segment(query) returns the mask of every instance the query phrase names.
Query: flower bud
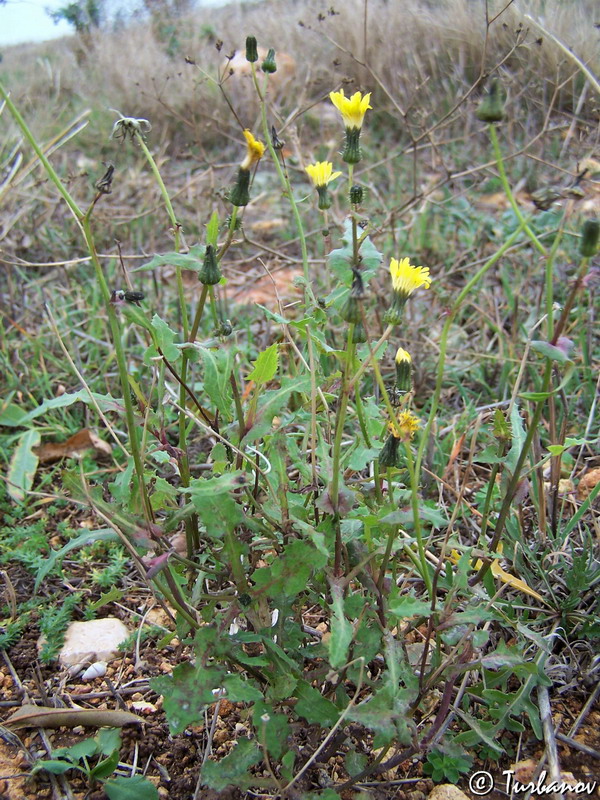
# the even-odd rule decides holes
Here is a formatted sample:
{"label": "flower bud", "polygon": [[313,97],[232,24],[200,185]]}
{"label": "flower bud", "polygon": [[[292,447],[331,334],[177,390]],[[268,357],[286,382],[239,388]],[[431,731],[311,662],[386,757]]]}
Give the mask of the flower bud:
{"label": "flower bud", "polygon": [[350,192],[350,202],[354,205],[359,205],[363,200],[363,188],[356,184],[351,187]]}
{"label": "flower bud", "polygon": [[222,276],[216,256],[215,249],[210,243],[206,248],[203,265],[199,273],[199,280],[204,285],[215,285],[219,283]]}
{"label": "flower bud", "polygon": [[319,210],[328,210],[332,205],[330,197],[328,191],[326,184],[325,186],[317,186],[318,200],[318,206]]}
{"label": "flower bud", "polygon": [[488,91],[486,95],[482,100],[476,112],[477,118],[485,122],[492,123],[499,122],[504,119],[504,103],[505,99],[503,90],[498,79],[494,79],[491,83]]}
{"label": "flower bud", "polygon": [[272,48],[270,48],[265,59],[262,63],[261,68],[263,72],[271,74],[276,72],[277,68],[275,60],[275,50]]}
{"label": "flower bud", "polygon": [[412,385],[411,376],[411,368],[412,360],[410,354],[405,350],[401,348],[398,348],[395,359],[396,369],[396,387],[398,391],[404,393],[410,391]]}
{"label": "flower bud", "polygon": [[235,206],[241,207],[247,205],[250,199],[249,190],[250,176],[250,172],[240,167],[238,174],[236,183],[229,193],[228,198],[231,203]]}
{"label": "flower bud", "polygon": [[254,36],[248,36],[246,39],[246,61],[253,63],[258,60],[257,41]]}
{"label": "flower bud", "polygon": [[352,336],[352,341],[354,344],[358,344],[366,342],[367,340],[366,332],[362,321],[355,325]]}
{"label": "flower bud", "polygon": [[385,469],[398,467],[398,460],[399,440],[392,434],[390,434],[378,456],[379,464],[380,468]]}
{"label": "flower bud", "polygon": [[584,222],[581,235],[580,248],[581,255],[586,258],[592,257],[596,254],[600,232],[600,221],[597,219],[589,219]]}
{"label": "flower bud", "polygon": [[340,315],[344,321],[356,325],[362,322],[362,317],[360,305],[360,301],[355,296],[351,290],[340,309]]}

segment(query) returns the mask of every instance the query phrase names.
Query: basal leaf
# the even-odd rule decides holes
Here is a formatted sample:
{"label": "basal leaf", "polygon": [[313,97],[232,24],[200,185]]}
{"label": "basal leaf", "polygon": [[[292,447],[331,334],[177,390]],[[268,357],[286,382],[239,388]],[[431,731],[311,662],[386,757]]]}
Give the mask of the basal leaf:
{"label": "basal leaf", "polygon": [[295,709],[296,713],[305,719],[310,724],[318,724],[326,728],[332,727],[337,721],[339,717],[339,711],[333,703],[324,697],[314,688],[310,684],[303,680],[299,680],[295,690],[294,695],[298,700]]}
{"label": "basal leaf", "polygon": [[24,501],[27,493],[32,487],[39,460],[33,449],[40,444],[41,438],[39,431],[31,429],[21,435],[11,457],[8,473],[8,493],[14,501],[20,503]]}
{"label": "basal leaf", "polygon": [[333,669],[339,668],[347,662],[349,646],[352,640],[353,630],[353,626],[346,618],[344,614],[344,601],[340,591],[334,591],[333,601],[331,606],[333,613],[331,620],[331,634],[328,641],[329,661]]}
{"label": "basal leaf", "polygon": [[171,676],[161,676],[150,681],[152,689],[164,697],[164,706],[171,734],[182,733],[188,726],[198,724],[203,721],[205,707],[215,702],[215,695],[213,691],[221,688],[224,675],[222,670],[215,668],[203,668],[186,662],[175,667]]}
{"label": "basal leaf", "polygon": [[217,791],[223,791],[228,785],[233,785],[242,790],[248,787],[252,779],[246,770],[261,760],[261,753],[255,741],[245,738],[237,740],[235,746],[229,755],[217,762],[211,761],[206,761],[201,770],[203,784]]}

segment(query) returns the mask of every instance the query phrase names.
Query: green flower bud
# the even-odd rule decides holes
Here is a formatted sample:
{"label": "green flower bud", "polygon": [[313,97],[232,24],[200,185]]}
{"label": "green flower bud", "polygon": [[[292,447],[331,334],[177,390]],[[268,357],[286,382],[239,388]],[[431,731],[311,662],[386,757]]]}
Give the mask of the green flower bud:
{"label": "green flower bud", "polygon": [[316,187],[318,195],[318,208],[321,210],[326,210],[330,208],[332,204],[328,193],[327,186],[323,185],[324,186],[318,186]]}
{"label": "green flower bud", "polygon": [[477,118],[485,122],[492,123],[499,122],[504,119],[504,104],[505,98],[503,90],[498,79],[494,79],[491,83],[488,92],[481,102],[476,112]]}
{"label": "green flower bud", "polygon": [[258,60],[257,41],[254,36],[248,36],[246,39],[246,57],[247,61],[253,63]]}
{"label": "green flower bud", "polygon": [[582,230],[580,245],[580,251],[582,256],[587,258],[592,257],[595,255],[598,248],[598,242],[600,234],[600,221],[597,219],[589,219],[584,222]]}
{"label": "green flower bud", "polygon": [[362,315],[359,300],[350,292],[340,309],[340,315],[344,321],[356,325],[362,322]]}
{"label": "green flower bud", "polygon": [[250,174],[249,170],[245,170],[240,167],[238,174],[236,183],[229,193],[228,198],[231,203],[235,206],[242,207],[248,204],[250,199],[249,192]]}
{"label": "green flower bud", "polygon": [[363,200],[363,188],[356,184],[351,187],[350,192],[350,202],[354,205],[359,205]]}
{"label": "green flower bud", "polygon": [[405,350],[400,347],[397,351],[395,359],[396,369],[396,387],[399,392],[406,392],[410,391],[412,385],[411,374],[411,368],[412,360],[410,354]]}
{"label": "green flower bud", "polygon": [[384,469],[398,467],[398,462],[399,440],[392,434],[390,434],[379,454],[379,464],[380,468]]}
{"label": "green flower bud", "polygon": [[206,248],[203,265],[199,273],[199,280],[204,285],[214,285],[219,283],[222,276],[216,256],[215,249],[210,243]]}
{"label": "green flower bud", "polygon": [[345,145],[342,154],[342,160],[350,164],[355,164],[360,162],[362,156],[360,148],[360,128],[345,128]]}
{"label": "green flower bud", "polygon": [[277,68],[275,60],[275,50],[272,48],[270,48],[265,59],[262,63],[261,68],[263,72],[270,74],[276,72]]}
{"label": "green flower bud", "polygon": [[367,341],[366,331],[362,322],[355,324],[352,336],[352,342],[355,344],[363,343]]}

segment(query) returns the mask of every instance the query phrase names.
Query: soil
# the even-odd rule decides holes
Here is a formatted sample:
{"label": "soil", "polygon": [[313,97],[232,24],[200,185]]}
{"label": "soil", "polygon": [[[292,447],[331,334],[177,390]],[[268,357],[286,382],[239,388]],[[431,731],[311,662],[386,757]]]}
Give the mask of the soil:
{"label": "soil", "polygon": [[[77,706],[100,709],[128,709],[143,717],[144,723],[122,728],[121,764],[136,764],[158,788],[159,797],[171,800],[217,800],[240,800],[257,796],[231,789],[219,793],[202,787],[196,795],[198,776],[215,707],[208,708],[204,724],[171,737],[160,697],[149,688],[149,678],[170,673],[175,666],[191,656],[184,647],[173,643],[160,650],[152,640],[140,646],[138,661],[134,652],[110,662],[106,676],[88,682],[70,678],[61,666],[39,662],[38,644],[39,632],[33,619],[19,641],[6,654],[5,663],[0,663],[0,720],[5,720],[25,702],[49,706]],[[95,729],[31,729],[17,731],[18,737],[4,729],[0,737],[0,800],[69,800],[103,800],[107,796],[101,788],[90,789],[75,771],[57,778],[40,773],[28,778],[27,772],[36,759],[48,757],[48,747],[69,746],[82,738],[95,735]],[[411,760],[369,782],[360,797],[376,799],[425,800],[433,788],[433,780],[423,776],[421,761]],[[487,796],[492,800],[506,798],[506,777],[501,773],[519,761],[517,779],[529,780],[544,753],[544,745],[528,733],[504,743],[511,755],[498,763],[474,762],[471,773],[486,769],[494,776],[497,789]],[[211,756],[218,760],[231,752],[236,738],[248,735],[246,706],[222,700],[218,709]],[[564,773],[569,773],[578,781],[600,781],[600,760],[558,741],[559,762]],[[346,780],[342,746],[324,763],[315,763],[300,791],[318,791]],[[582,689],[551,698],[556,727],[567,734],[593,689]],[[600,755],[600,709],[597,704],[589,709],[575,739]],[[33,590],[33,578],[18,564],[7,569],[19,601],[29,596]],[[131,610],[138,612],[144,596],[133,588],[127,604],[109,604],[102,613],[118,616],[131,625]],[[316,731],[308,727],[295,729],[296,745],[311,753],[320,744]],[[458,784],[471,799],[478,796],[469,792],[466,777]],[[356,797],[356,789],[341,791],[343,800]],[[55,591],[65,593],[65,586],[56,580]],[[592,796],[600,797],[598,786]]]}

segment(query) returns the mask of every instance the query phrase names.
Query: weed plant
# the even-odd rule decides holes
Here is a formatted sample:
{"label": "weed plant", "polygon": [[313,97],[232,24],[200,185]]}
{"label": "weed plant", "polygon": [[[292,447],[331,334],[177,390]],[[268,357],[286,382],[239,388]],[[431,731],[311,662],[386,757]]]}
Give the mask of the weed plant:
{"label": "weed plant", "polygon": [[[248,707],[248,734],[220,761],[204,757],[198,783],[219,792],[231,785],[280,797],[338,797],[340,792],[419,756],[435,780],[458,780],[476,757],[502,758],[510,734],[542,733],[536,693],[562,674],[563,642],[583,642],[582,673],[594,676],[593,643],[600,631],[597,587],[600,567],[592,545],[594,488],[576,501],[560,475],[580,475],[593,441],[594,360],[598,344],[587,334],[590,265],[597,251],[599,224],[594,218],[577,225],[569,210],[535,218],[523,213],[505,170],[505,113],[501,84],[492,81],[477,110],[477,136],[487,136],[495,186],[506,198],[507,212],[501,220],[473,210],[465,197],[422,209],[410,227],[389,222],[406,212],[401,202],[385,203],[395,175],[374,164],[369,122],[379,113],[373,93],[330,91],[346,138],[334,164],[323,145],[304,175],[290,168],[269,101],[269,82],[277,66],[275,53],[259,64],[255,38],[247,37],[246,52],[259,110],[257,128],[240,130],[237,175],[193,245],[152,150],[150,120],[118,115],[110,138],[116,153],[136,152],[158,188],[173,247],[133,271],[108,269],[99,257],[94,224],[110,192],[114,173],[108,168],[89,203],[81,204],[53,166],[6,90],[0,89],[7,108],[66,204],[87,248],[94,278],[84,295],[104,309],[91,324],[96,341],[106,319],[111,349],[99,348],[102,364],[86,364],[63,348],[80,387],[34,406],[9,396],[0,421],[12,429],[11,492],[20,501],[30,492],[41,423],[80,403],[101,422],[114,445],[119,471],[107,482],[71,465],[59,477],[72,502],[91,507],[103,526],[118,537],[143,581],[173,619],[177,635],[194,656],[150,684],[161,695],[172,735],[204,722],[206,711],[225,700]],[[295,227],[301,300],[262,311],[266,337],[245,329],[228,299],[228,265],[242,244],[246,214],[267,159],[275,170],[279,196]],[[176,301],[160,316],[138,289],[143,278],[164,263],[173,266]],[[314,795],[316,767],[341,752],[345,761],[326,790]],[[518,297],[532,272],[538,287],[537,305],[523,310]],[[438,269],[411,264],[414,251],[434,259]],[[464,253],[444,275],[444,249]],[[192,272],[200,288],[192,301],[183,279]],[[114,555],[105,574],[118,577],[122,559]],[[310,745],[299,747],[298,729],[311,729]],[[47,324],[63,344],[54,310]],[[317,258],[325,262],[325,277],[315,271]]]}

